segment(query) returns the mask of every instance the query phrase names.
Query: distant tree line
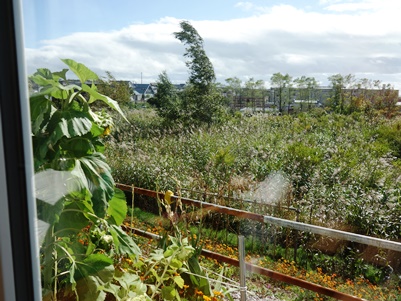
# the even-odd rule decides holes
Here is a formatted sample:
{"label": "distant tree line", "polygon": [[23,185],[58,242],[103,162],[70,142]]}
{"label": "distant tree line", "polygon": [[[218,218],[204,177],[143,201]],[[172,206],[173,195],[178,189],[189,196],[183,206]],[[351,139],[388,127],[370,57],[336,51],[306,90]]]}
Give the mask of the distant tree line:
{"label": "distant tree line", "polygon": [[[239,99],[245,99],[249,100],[262,99],[266,105],[273,105],[275,110],[280,113],[289,112],[292,105],[297,101],[300,112],[312,108],[313,103],[320,99],[320,104],[332,111],[345,114],[357,111],[368,112],[375,110],[381,110],[390,116],[396,109],[396,103],[398,99],[398,93],[390,84],[383,84],[378,80],[371,80],[366,78],[358,79],[352,74],[345,75],[337,74],[327,77],[331,85],[325,89],[319,86],[318,81],[313,77],[302,76],[294,78],[288,74],[274,73],[270,79],[270,88],[266,89],[265,80],[250,78],[244,83],[237,77],[226,78],[225,85],[217,84],[213,66],[206,53],[203,46],[203,39],[192,25],[187,21],[183,21],[179,24],[182,30],[173,34],[185,47],[184,57],[187,59],[186,64],[189,70],[189,78],[183,90],[178,90],[171,81],[166,71],[159,74],[157,84],[157,94],[147,102],[156,108],[159,115],[169,122],[179,121],[185,123],[210,123],[222,120],[228,111],[229,104]],[[101,93],[112,96],[123,103],[129,103],[132,90],[126,83],[120,83],[107,71],[107,78],[100,80],[98,87]]]}
{"label": "distant tree line", "polygon": [[398,91],[388,84],[383,84],[378,80],[373,80],[365,78],[357,79],[353,74],[345,75],[337,74],[329,77],[330,86],[325,88],[320,87],[317,80],[313,77],[302,76],[294,79],[288,74],[274,73],[270,79],[270,89],[266,89],[264,81],[251,78],[244,83],[239,78],[235,77],[226,79],[226,85],[222,88],[225,95],[232,101],[237,98],[265,98],[270,104],[273,103],[279,113],[283,113],[295,100],[299,100],[301,112],[304,108],[301,106],[307,106],[310,108],[313,101],[324,99],[324,105],[335,112],[342,113],[351,113],[355,111],[360,111],[367,112],[373,110],[380,110],[388,112],[393,112],[396,108],[396,104],[398,100]]}

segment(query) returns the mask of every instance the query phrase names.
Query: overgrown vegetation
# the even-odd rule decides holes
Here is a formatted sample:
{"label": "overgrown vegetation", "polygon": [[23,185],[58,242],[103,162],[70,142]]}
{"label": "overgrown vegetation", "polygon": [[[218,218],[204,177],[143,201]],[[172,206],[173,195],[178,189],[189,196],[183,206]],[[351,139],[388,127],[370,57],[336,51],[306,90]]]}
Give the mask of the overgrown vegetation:
{"label": "overgrown vegetation", "polygon": [[[205,127],[167,128],[159,127],[157,117],[150,118],[147,126],[144,119],[134,126],[134,131],[120,129],[118,139],[110,139],[108,154],[117,181],[155,190],[158,184],[161,190],[174,188],[177,180],[186,189],[204,192],[214,192],[222,196],[243,195],[243,191],[251,191],[274,173],[282,173],[291,184],[284,198],[280,200],[282,204],[294,206],[301,212],[300,219],[308,223],[347,227],[358,233],[396,239],[401,235],[399,222],[400,210],[399,196],[400,192],[400,165],[398,136],[401,127],[398,119],[388,120],[379,116],[327,114],[321,109],[312,114],[303,114],[296,116],[257,115],[250,118],[238,117],[223,124]],[[134,125],[135,115],[140,113],[132,111],[128,116]]]}
{"label": "overgrown vegetation", "polygon": [[[67,68],[60,72],[52,72],[47,69],[40,69],[29,79],[41,88],[30,97],[35,170],[37,209],[40,231],[40,257],[43,300],[199,300],[188,293],[197,290],[209,298],[219,299],[218,292],[211,291],[209,283],[206,279],[199,280],[197,275],[203,275],[197,260],[196,249],[186,237],[177,232],[173,232],[174,236],[166,234],[163,247],[152,250],[149,254],[143,254],[132,237],[122,230],[121,226],[127,214],[127,205],[123,192],[117,189],[110,168],[105,159],[103,139],[110,133],[110,128],[113,123],[110,116],[105,111],[99,112],[92,111],[92,102],[102,101],[109,107],[120,113],[121,118],[126,119],[117,102],[99,92],[93,82],[98,79],[97,75],[83,65],[69,59],[62,60],[79,79],[82,85],[62,85],[61,80],[66,81]],[[160,200],[167,210],[169,204]]]}
{"label": "overgrown vegetation", "polygon": [[[127,128],[119,130],[118,140],[112,137],[108,142],[108,155],[116,181],[155,190],[176,189],[178,183],[182,194],[193,198],[211,201],[233,207],[246,209],[318,225],[394,240],[400,239],[401,231],[399,220],[401,215],[400,188],[400,163],[398,138],[400,129],[398,118],[388,119],[380,115],[356,113],[345,115],[319,109],[312,112],[295,115],[274,116],[266,114],[255,115],[248,118],[237,114],[223,124],[193,127],[176,125],[169,128],[160,126],[160,120],[149,111],[150,118],[138,118],[138,114],[144,117],[145,111],[131,111],[128,117],[132,122],[135,132]],[[298,248],[297,264],[307,269],[323,268],[324,272],[341,273],[350,279],[362,275],[373,282],[383,283],[392,272],[386,269],[399,269],[399,261],[384,251],[374,250],[357,245],[338,244],[302,233],[297,240]],[[263,228],[251,223],[242,223],[220,215],[206,215],[204,226],[224,228],[235,234],[244,233],[253,236],[255,244]],[[294,234],[283,229],[276,229],[259,237],[264,239],[274,238],[275,252],[273,258],[293,258]],[[253,199],[265,204],[252,206],[233,197]],[[285,208],[290,206],[300,211],[298,216]],[[282,190],[277,193],[276,187]],[[262,248],[259,252],[267,251]]]}

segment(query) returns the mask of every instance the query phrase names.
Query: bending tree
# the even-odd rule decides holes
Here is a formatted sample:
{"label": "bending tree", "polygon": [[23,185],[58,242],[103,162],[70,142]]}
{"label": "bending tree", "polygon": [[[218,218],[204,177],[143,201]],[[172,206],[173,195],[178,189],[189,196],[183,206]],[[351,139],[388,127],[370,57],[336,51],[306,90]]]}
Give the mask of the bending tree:
{"label": "bending tree", "polygon": [[194,27],[188,21],[182,21],[180,24],[182,31],[174,33],[175,37],[187,46],[184,56],[189,59],[186,63],[190,70],[190,76],[188,82],[188,86],[180,95],[182,100],[181,105],[181,112],[187,121],[198,121],[210,123],[220,116],[223,110],[224,97],[215,90],[215,75],[213,66],[206,54],[203,45],[203,40]]}
{"label": "bending tree", "polygon": [[194,27],[187,21],[183,21],[179,24],[182,30],[174,33],[175,37],[187,46],[184,56],[189,58],[186,64],[190,71],[189,83],[200,89],[199,93],[200,92],[207,93],[212,86],[215,81],[215,75],[213,66],[206,54],[206,53],[203,47],[203,40]]}

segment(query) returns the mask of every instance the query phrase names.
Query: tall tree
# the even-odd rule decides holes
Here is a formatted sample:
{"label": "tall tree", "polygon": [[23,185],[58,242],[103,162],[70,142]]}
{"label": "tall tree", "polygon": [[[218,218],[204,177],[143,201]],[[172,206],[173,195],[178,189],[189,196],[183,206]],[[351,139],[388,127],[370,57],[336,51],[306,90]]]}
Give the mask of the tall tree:
{"label": "tall tree", "polygon": [[292,77],[288,74],[274,73],[271,78],[271,84],[274,89],[273,90],[275,93],[274,100],[276,103],[276,98],[279,112],[282,113],[283,109],[287,103],[288,104],[289,104],[290,94],[290,89],[292,82]]}
{"label": "tall tree", "polygon": [[170,120],[175,120],[180,118],[180,111],[181,101],[179,97],[178,92],[176,88],[172,83],[169,78],[166,71],[164,71],[158,76],[157,86],[157,93],[153,98],[148,101],[149,104],[155,106],[160,116]]}
{"label": "tall tree", "polygon": [[263,108],[264,110],[265,106],[264,97],[266,93],[265,84],[266,83],[262,80],[255,80],[253,77],[249,78],[247,82],[245,82],[245,86],[243,94],[247,99],[248,105],[246,106],[251,106],[255,112],[256,107]]}
{"label": "tall tree", "polygon": [[346,75],[336,74],[328,78],[331,84],[333,90],[333,94],[331,100],[331,105],[334,110],[340,113],[343,113],[346,108],[348,102],[348,105],[351,101],[352,93],[346,90],[349,89],[354,85],[355,81],[355,76],[350,74]]}
{"label": "tall tree", "polygon": [[227,94],[237,97],[240,95],[241,95],[242,89],[242,81],[237,77],[232,77],[234,78],[229,78],[225,79],[225,80],[227,84]]}
{"label": "tall tree", "polygon": [[250,77],[246,83],[245,81],[245,92],[247,97],[256,98],[262,98],[264,93],[265,88],[265,84],[263,80],[255,80],[252,76],[251,79]]}
{"label": "tall tree", "polygon": [[190,70],[189,83],[193,85],[199,89],[199,92],[207,93],[212,86],[215,81],[215,74],[213,66],[206,53],[203,47],[203,41],[202,37],[198,34],[197,30],[187,21],[183,21],[179,24],[182,30],[174,33],[175,37],[188,47],[186,47],[184,56],[190,59],[185,63]]}
{"label": "tall tree", "polygon": [[308,109],[312,108],[311,107],[311,102],[315,97],[316,88],[318,87],[318,83],[314,77],[310,77],[302,76],[301,77],[294,79],[294,84],[295,83],[298,90],[297,96],[301,101],[300,105],[300,109],[302,112],[303,108],[304,100],[308,105]]}
{"label": "tall tree", "polygon": [[231,77],[233,78],[229,78],[225,79],[226,84],[222,90],[227,99],[228,103],[230,104],[232,108],[236,108],[241,107],[241,98],[243,89],[242,85],[242,81],[237,77]]}
{"label": "tall tree", "polygon": [[174,33],[175,37],[183,43],[186,47],[184,56],[189,59],[186,63],[190,70],[190,74],[187,87],[180,95],[181,101],[181,112],[183,115],[183,120],[187,122],[197,121],[210,123],[218,118],[223,111],[222,109],[224,101],[224,97],[216,91],[215,82],[215,75],[213,65],[207,56],[203,46],[203,40],[194,27],[187,21],[180,22],[181,31]]}

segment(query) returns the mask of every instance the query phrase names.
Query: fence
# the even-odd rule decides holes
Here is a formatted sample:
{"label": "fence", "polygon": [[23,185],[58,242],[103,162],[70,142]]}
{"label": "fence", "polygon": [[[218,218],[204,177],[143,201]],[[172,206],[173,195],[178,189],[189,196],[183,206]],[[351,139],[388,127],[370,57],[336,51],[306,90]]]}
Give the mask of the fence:
{"label": "fence", "polygon": [[[401,243],[357,234],[339,230],[301,223],[296,221],[292,221],[270,216],[263,215],[210,203],[177,196],[170,196],[174,200],[180,200],[182,204],[193,206],[218,213],[222,213],[244,219],[248,219],[260,222],[313,233],[330,237],[359,243],[390,250],[401,252]],[[307,289],[340,300],[350,301],[355,300],[365,300],[360,298],[340,292],[306,281],[254,265],[246,263],[246,269],[251,272],[261,274],[280,281]],[[164,193],[154,191],[122,184],[116,186],[122,190],[145,196],[156,198],[164,198]],[[239,261],[207,250],[202,250],[202,255],[239,267]],[[157,235],[153,235],[150,233],[136,229],[137,233],[149,238],[158,239]]]}

